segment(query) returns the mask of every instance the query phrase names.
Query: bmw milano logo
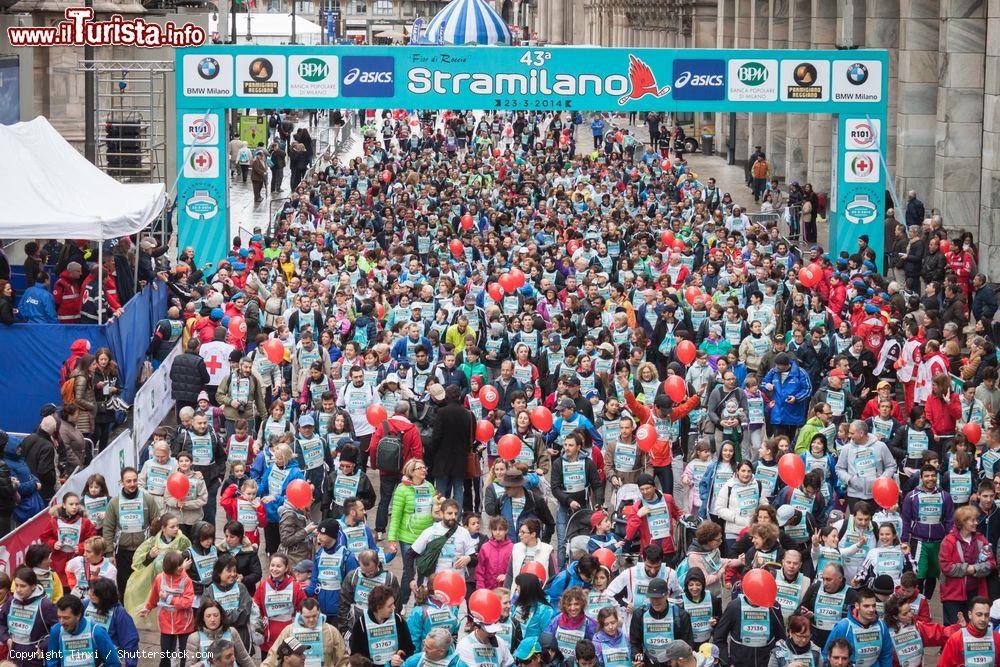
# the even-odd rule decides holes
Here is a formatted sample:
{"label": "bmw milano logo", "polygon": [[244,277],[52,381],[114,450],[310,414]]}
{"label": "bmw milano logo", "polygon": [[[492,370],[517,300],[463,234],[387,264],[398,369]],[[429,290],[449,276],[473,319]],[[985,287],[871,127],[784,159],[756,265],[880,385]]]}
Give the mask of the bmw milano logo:
{"label": "bmw milano logo", "polygon": [[215,58],[209,57],[205,57],[198,63],[197,70],[202,79],[209,80],[213,79],[219,74],[220,68],[220,64]]}
{"label": "bmw milano logo", "polygon": [[868,68],[862,63],[853,63],[846,69],[846,77],[849,83],[856,86],[862,85],[868,80],[869,74]]}

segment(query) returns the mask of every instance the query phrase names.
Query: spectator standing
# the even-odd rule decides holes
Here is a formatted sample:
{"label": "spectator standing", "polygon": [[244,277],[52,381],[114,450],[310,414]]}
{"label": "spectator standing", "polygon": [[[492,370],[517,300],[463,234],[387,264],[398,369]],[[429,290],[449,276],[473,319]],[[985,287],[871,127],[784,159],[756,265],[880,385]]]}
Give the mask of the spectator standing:
{"label": "spectator standing", "polygon": [[73,391],[74,403],[79,409],[76,419],[76,427],[84,436],[92,439],[96,426],[95,422],[97,410],[93,373],[95,362],[95,356],[87,354],[78,359],[70,377],[73,381],[72,389]]}
{"label": "spectator standing", "polygon": [[82,304],[80,282],[82,274],[82,266],[77,262],[70,262],[66,268],[60,273],[53,290],[53,296],[56,308],[58,321],[64,324],[79,323]]}
{"label": "spectator standing", "polygon": [[438,409],[435,417],[431,439],[425,458],[429,464],[437,492],[448,498],[454,498],[461,506],[464,495],[464,482],[470,455],[474,454],[473,446],[474,440],[475,420],[471,412],[461,404],[461,389],[456,385],[449,385],[445,390],[445,405]]}
{"label": "spectator standing", "polygon": [[25,290],[18,303],[18,310],[21,318],[28,323],[54,324],[59,322],[56,309],[55,301],[49,288],[49,275],[44,272],[39,272],[33,285]]}
{"label": "spectator standing", "polygon": [[55,440],[58,429],[58,421],[55,415],[46,415],[41,421],[35,432],[24,438],[23,445],[24,459],[30,470],[38,479],[41,484],[40,493],[46,505],[55,494],[55,486],[58,480],[58,475],[56,467],[56,453]]}
{"label": "spectator standing", "polygon": [[197,408],[198,396],[210,382],[210,377],[204,360],[199,353],[201,344],[198,338],[192,337],[187,344],[185,353],[178,355],[175,359],[170,370],[171,390],[171,397],[176,403],[176,409],[178,413],[184,407]]}

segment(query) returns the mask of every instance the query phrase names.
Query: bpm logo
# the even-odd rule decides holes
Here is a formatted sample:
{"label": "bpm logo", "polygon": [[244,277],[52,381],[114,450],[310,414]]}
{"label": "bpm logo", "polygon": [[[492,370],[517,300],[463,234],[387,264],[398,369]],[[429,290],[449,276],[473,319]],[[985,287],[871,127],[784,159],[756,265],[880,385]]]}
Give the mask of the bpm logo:
{"label": "bpm logo", "polygon": [[722,100],[725,96],[725,63],[721,60],[689,60],[682,59],[673,61],[673,99],[678,100]]}
{"label": "bpm logo", "polygon": [[394,97],[394,58],[390,56],[344,56],[341,61],[341,92],[344,97]]}

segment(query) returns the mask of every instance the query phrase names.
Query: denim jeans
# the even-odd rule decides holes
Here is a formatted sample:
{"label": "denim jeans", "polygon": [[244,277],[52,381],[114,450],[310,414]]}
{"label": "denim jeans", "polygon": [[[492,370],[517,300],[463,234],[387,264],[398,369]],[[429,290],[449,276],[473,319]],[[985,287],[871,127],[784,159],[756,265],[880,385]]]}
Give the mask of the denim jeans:
{"label": "denim jeans", "polygon": [[461,509],[464,499],[464,477],[457,477],[441,476],[436,478],[434,484],[436,492],[441,494],[445,498],[455,499]]}
{"label": "denim jeans", "polygon": [[396,476],[387,476],[380,473],[379,478],[379,500],[376,514],[375,527],[376,532],[384,533],[387,529],[389,514],[389,510],[393,494],[402,479]]}

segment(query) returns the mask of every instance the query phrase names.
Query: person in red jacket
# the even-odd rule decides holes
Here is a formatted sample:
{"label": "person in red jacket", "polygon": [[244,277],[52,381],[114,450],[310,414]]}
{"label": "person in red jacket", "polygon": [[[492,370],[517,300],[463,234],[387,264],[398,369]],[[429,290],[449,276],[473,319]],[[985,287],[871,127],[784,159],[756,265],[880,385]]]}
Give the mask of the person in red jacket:
{"label": "person in red jacket", "polygon": [[[893,660],[893,667],[917,667],[923,665],[922,658],[927,649],[933,647],[943,647],[951,636],[962,629],[965,620],[947,627],[933,622],[918,619],[913,613],[910,605],[897,594],[893,594],[885,603],[883,619],[892,636],[894,645]],[[922,648],[918,653],[917,646]]]}
{"label": "person in red jacket", "polygon": [[893,405],[889,416],[904,424],[907,420],[903,418],[903,414],[899,403],[893,399],[892,394],[893,389],[891,381],[881,380],[877,386],[877,395],[867,401],[860,419],[865,420],[879,414],[878,405],[883,400],[887,400]]}
{"label": "person in red jacket", "polygon": [[933,378],[931,395],[927,398],[925,406],[925,416],[930,424],[935,438],[940,439],[955,436],[957,420],[961,418],[961,404],[958,396],[952,389],[950,375],[941,372]]}
{"label": "person in red jacket", "polygon": [[937,663],[938,667],[957,667],[967,665],[971,667],[993,667],[996,663],[996,656],[1000,654],[1000,634],[990,629],[990,601],[986,597],[978,596],[971,600],[968,609],[969,620],[965,628],[953,634],[946,642]]}
{"label": "person in red jacket", "polygon": [[[407,418],[411,404],[406,401],[398,401],[395,406],[393,415],[383,424],[379,424],[372,435],[368,450],[370,468],[379,470],[379,501],[376,513],[375,530],[380,541],[388,526],[389,508],[393,494],[401,479],[401,471],[408,460],[423,458],[423,447],[418,428]],[[401,433],[403,449],[400,470],[387,470],[377,465],[379,444],[384,436],[386,423],[390,433]]]}
{"label": "person in red jacket", "polygon": [[258,585],[253,598],[264,622],[264,640],[261,646],[262,654],[266,655],[272,645],[284,628],[291,624],[306,597],[303,586],[291,576],[291,569],[287,555],[276,553],[270,557],[268,569],[269,575]]}
{"label": "person in red jacket", "polygon": [[82,266],[76,262],[70,262],[67,267],[59,276],[53,289],[53,296],[56,306],[58,321],[65,324],[79,323],[82,304],[80,284],[80,279],[82,275]]}
{"label": "person in red jacket", "polygon": [[959,613],[973,597],[987,595],[986,577],[996,566],[995,557],[987,539],[977,532],[978,509],[970,506],[963,506],[955,510],[952,529],[941,542],[938,558],[942,575],[940,598],[942,602],[944,622],[948,624],[956,621]]}
{"label": "person in red jacket", "polygon": [[83,555],[85,541],[97,533],[92,521],[82,515],[80,498],[77,494],[70,492],[63,497],[61,506],[53,509],[52,515],[41,537],[41,541],[52,549],[51,568],[59,577],[65,590],[69,590],[66,568],[67,562],[74,556]]}
{"label": "person in red jacket", "polygon": [[678,405],[665,394],[655,397],[653,410],[638,402],[632,392],[626,391],[625,396],[628,407],[640,425],[648,424],[656,431],[656,440],[647,453],[656,475],[664,491],[670,491],[674,488],[672,466],[672,447],[674,442],[684,443],[687,435],[681,428],[680,422],[693,410],[699,406],[700,395],[694,394]]}
{"label": "person in red jacket", "polygon": [[928,600],[919,590],[918,581],[915,573],[911,571],[902,573],[900,580],[900,585],[896,587],[894,594],[909,606],[916,620],[928,623],[931,622],[931,617]]}
{"label": "person in red jacket", "polygon": [[634,540],[638,535],[642,549],[651,543],[656,543],[663,551],[666,561],[670,564],[674,564],[676,549],[677,522],[683,514],[671,494],[661,493],[657,490],[653,476],[644,472],[636,479],[641,496],[635,507],[635,511],[627,515],[626,524],[626,540]]}

